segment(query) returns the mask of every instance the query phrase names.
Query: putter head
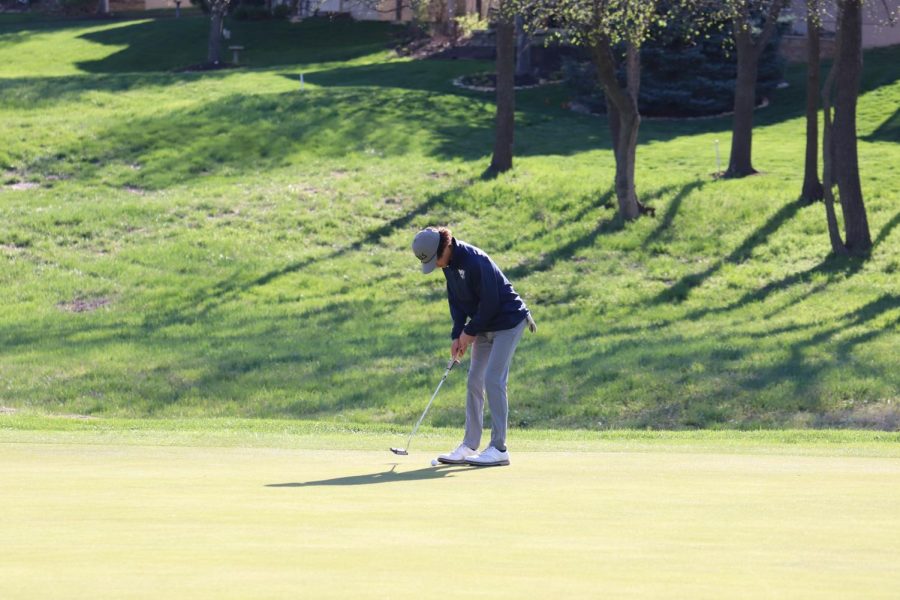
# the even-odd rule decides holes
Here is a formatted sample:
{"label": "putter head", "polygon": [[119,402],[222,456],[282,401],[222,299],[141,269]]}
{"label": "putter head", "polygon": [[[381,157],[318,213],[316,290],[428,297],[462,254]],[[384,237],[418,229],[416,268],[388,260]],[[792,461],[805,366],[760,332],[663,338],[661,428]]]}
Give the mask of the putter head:
{"label": "putter head", "polygon": [[408,451],[404,449],[391,447],[393,448],[390,448],[391,452],[392,452],[397,455],[408,455]]}

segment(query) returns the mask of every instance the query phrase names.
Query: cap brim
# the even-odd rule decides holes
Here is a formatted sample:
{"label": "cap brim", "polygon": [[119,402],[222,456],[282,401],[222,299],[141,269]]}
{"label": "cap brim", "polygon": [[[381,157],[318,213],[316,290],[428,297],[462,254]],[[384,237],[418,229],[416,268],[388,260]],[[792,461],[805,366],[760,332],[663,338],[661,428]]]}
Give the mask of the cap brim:
{"label": "cap brim", "polygon": [[422,273],[426,274],[430,273],[436,268],[437,256],[435,256],[432,260],[422,263]]}

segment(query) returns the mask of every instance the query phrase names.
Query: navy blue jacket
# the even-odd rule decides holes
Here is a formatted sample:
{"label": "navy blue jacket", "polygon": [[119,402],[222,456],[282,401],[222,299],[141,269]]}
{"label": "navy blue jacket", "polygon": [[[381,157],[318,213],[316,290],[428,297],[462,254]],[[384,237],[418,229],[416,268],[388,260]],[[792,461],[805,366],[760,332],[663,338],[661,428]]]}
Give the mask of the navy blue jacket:
{"label": "navy blue jacket", "polygon": [[480,249],[452,238],[452,256],[449,266],[442,269],[447,282],[448,297],[453,324],[451,339],[457,339],[463,330],[471,336],[482,332],[507,330],[517,326],[528,314],[526,306],[503,273],[490,257]]}

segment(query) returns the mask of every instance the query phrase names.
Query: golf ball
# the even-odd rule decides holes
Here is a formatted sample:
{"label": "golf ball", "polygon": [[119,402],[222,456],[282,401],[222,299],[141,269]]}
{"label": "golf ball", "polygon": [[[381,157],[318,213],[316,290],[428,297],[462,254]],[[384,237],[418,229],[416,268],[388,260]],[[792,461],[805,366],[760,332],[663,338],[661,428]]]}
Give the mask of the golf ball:
{"label": "golf ball", "polygon": [[439,463],[437,459],[432,459],[431,464],[431,466],[437,466]]}

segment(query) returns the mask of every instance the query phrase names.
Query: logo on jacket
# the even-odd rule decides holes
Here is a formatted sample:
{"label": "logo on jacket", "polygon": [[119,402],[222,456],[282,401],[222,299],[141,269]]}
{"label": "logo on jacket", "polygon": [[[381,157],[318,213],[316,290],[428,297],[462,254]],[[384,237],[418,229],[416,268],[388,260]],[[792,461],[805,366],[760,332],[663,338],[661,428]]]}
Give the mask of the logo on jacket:
{"label": "logo on jacket", "polygon": [[461,279],[465,279],[465,270],[461,269],[459,269],[458,272]]}

